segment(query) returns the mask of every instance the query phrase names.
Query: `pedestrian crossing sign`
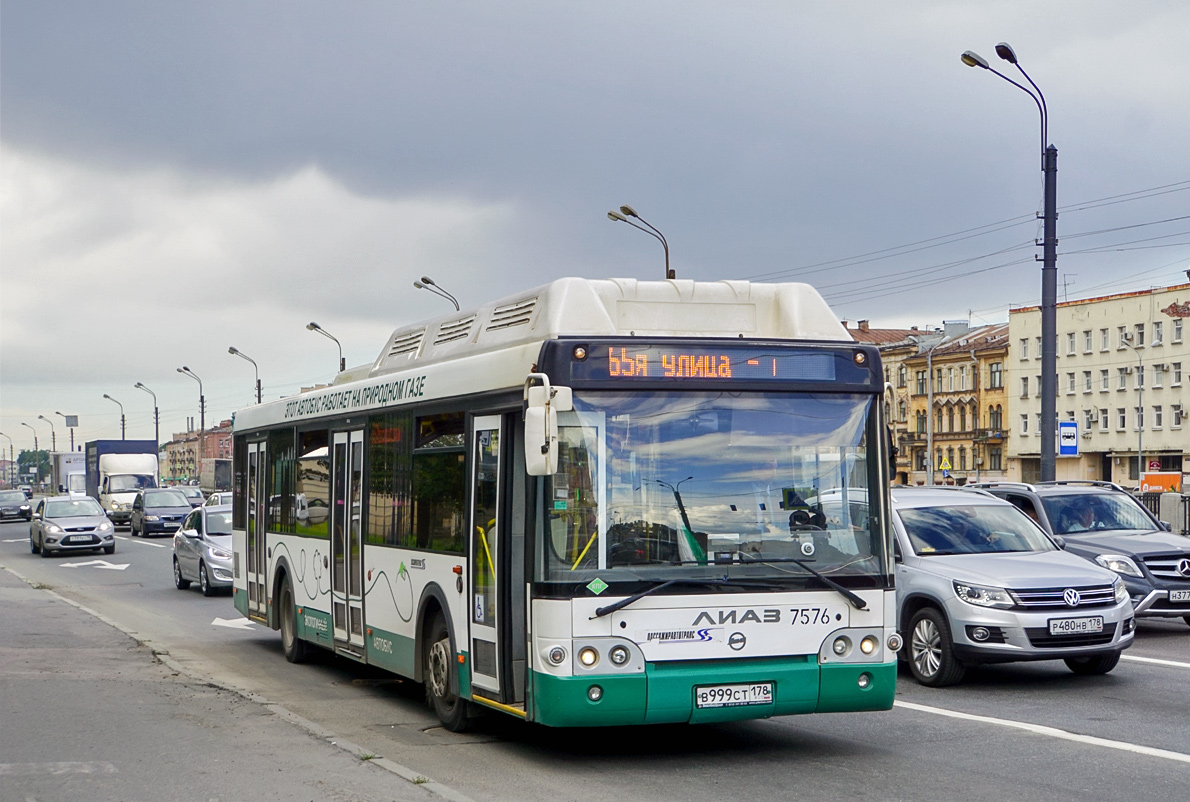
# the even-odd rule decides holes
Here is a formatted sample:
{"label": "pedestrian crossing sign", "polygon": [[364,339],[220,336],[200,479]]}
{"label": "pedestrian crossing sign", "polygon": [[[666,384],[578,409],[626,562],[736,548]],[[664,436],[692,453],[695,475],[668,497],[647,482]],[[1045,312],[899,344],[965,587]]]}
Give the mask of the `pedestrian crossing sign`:
{"label": "pedestrian crossing sign", "polygon": [[952,466],[947,458],[943,458],[941,463],[939,469],[944,471],[948,471],[952,470]]}

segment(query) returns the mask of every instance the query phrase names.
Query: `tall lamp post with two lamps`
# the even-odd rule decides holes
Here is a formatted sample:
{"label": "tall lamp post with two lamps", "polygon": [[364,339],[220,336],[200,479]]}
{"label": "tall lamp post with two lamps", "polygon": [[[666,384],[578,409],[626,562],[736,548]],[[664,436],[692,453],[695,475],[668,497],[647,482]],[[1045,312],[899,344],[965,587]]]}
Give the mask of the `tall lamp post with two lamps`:
{"label": "tall lamp post with two lamps", "polygon": [[456,311],[460,311],[460,306],[456,298],[452,294],[445,290],[428,276],[424,276],[418,281],[414,281],[413,286],[418,289],[427,290],[447,300],[452,303]]}
{"label": "tall lamp post with two lamps", "polygon": [[[612,210],[607,213],[608,218],[615,222],[623,222],[648,234],[659,240],[663,246],[665,258],[665,279],[676,279],[676,272],[670,268],[669,250],[667,241],[663,234],[656,228],[639,216],[631,206],[621,205],[618,211]],[[639,220],[642,225],[637,224],[628,218]]]}
{"label": "tall lamp post with two lamps", "polygon": [[1048,111],[1044,97],[1040,90],[1020,65],[1011,46],[1001,41],[995,48],[997,55],[1017,68],[1032,87],[1033,91],[991,67],[986,59],[971,51],[964,52],[960,58],[965,65],[990,71],[1023,91],[1033,99],[1041,116],[1042,169],[1044,177],[1043,236],[1041,319],[1042,336],[1041,355],[1041,373],[1040,473],[1042,482],[1055,480],[1056,459],[1056,387],[1057,383],[1056,360],[1057,337],[1056,330],[1056,288],[1057,284],[1056,263],[1056,204],[1057,148],[1048,142]]}

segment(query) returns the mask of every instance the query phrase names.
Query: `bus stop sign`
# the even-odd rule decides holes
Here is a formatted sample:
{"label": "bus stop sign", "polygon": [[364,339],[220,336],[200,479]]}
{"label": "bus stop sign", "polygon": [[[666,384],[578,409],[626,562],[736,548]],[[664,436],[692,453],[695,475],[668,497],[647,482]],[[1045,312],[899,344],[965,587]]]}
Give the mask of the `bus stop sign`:
{"label": "bus stop sign", "polygon": [[1078,430],[1076,421],[1059,421],[1059,456],[1070,456],[1077,457],[1079,453],[1078,448]]}

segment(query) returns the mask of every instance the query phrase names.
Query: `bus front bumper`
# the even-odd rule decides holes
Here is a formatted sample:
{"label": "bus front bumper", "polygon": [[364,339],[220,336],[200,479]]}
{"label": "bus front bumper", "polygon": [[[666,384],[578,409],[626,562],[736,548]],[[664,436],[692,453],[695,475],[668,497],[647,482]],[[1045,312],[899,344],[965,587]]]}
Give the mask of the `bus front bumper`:
{"label": "bus front bumper", "polygon": [[[531,720],[550,726],[610,726],[665,723],[706,723],[820,712],[844,712],[891,709],[895,695],[896,662],[872,664],[858,663],[819,665],[815,655],[795,657],[647,663],[645,673],[559,677],[535,671]],[[698,688],[772,683],[771,701],[756,703],[735,703],[716,706],[699,706]]]}

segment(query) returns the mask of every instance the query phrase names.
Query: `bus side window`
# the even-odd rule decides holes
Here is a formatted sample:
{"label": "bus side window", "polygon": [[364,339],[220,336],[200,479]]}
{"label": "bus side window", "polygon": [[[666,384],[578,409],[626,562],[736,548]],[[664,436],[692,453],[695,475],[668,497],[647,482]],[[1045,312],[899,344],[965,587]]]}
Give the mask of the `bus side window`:
{"label": "bus side window", "polygon": [[463,501],[465,492],[465,420],[463,412],[417,417],[413,455],[413,471],[412,542],[405,544],[411,547],[462,554],[465,550]]}

